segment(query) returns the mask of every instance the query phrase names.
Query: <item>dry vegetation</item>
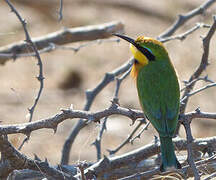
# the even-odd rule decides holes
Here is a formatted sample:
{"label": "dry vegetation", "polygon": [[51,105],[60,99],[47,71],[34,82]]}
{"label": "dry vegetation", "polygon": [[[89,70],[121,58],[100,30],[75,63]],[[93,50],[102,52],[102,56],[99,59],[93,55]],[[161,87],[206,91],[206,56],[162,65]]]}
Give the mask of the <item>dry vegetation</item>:
{"label": "dry vegetation", "polygon": [[[31,38],[45,35],[49,33],[69,28],[88,25],[95,25],[113,21],[121,21],[124,25],[124,30],[127,35],[134,38],[141,35],[156,37],[166,30],[177,18],[178,14],[183,14],[199,6],[203,1],[162,0],[158,1],[144,0],[140,1],[140,5],[131,8],[130,0],[120,1],[81,0],[63,1],[63,19],[58,21],[59,0],[40,0],[34,1],[20,0],[12,1],[17,10],[27,22],[27,28]],[[44,70],[44,88],[38,104],[34,112],[33,121],[49,117],[59,113],[61,108],[68,109],[72,103],[75,109],[83,109],[85,102],[85,90],[94,88],[103,78],[105,73],[109,72],[125,63],[131,55],[128,49],[128,44],[123,42],[118,43],[115,38],[111,37],[115,41],[103,41],[99,43],[93,43],[81,48],[77,51],[58,48],[54,51],[41,54]],[[31,107],[38,92],[39,84],[35,77],[39,74],[36,57],[25,57],[14,60],[10,59],[4,65],[0,65],[0,115],[1,125],[5,125],[28,122],[28,108]],[[21,148],[21,152],[33,160],[35,154],[43,161],[46,157],[49,163],[55,165],[60,163],[62,150],[65,141],[78,119],[67,119],[58,126],[57,132],[53,135],[53,130],[43,129],[32,132],[29,141]],[[182,87],[184,87],[183,81],[188,79],[200,62],[203,51],[201,36],[205,36],[210,28],[201,28],[188,36],[184,41],[174,40],[165,43],[174,65],[177,70]],[[100,130],[100,123],[91,123],[80,131],[73,145],[68,164],[75,164],[80,161],[95,162],[96,158],[96,148],[92,145]],[[103,155],[109,155],[108,149],[113,150],[124,141],[138,123],[130,126],[131,120],[122,116],[115,115],[110,117],[107,122],[107,131],[104,132],[101,146]],[[25,35],[21,23],[3,0],[0,4],[0,20],[1,24],[0,37],[0,46],[4,47],[8,44],[25,40]],[[186,112],[193,111],[199,107],[201,111],[216,112],[216,99],[215,88],[212,87],[190,98]],[[135,83],[128,77],[122,82],[119,94],[119,100],[121,107],[136,109],[140,109],[136,92]],[[194,139],[215,136],[216,121],[209,119],[194,119],[191,126]],[[114,80],[96,98],[91,108],[92,112],[103,110],[110,106],[116,85]],[[122,154],[154,142],[154,137],[157,133],[150,124],[147,131],[143,133],[141,137],[123,147],[116,155]],[[202,15],[196,16],[179,29],[175,34],[180,34],[194,27],[198,21],[209,25],[213,23],[212,16],[216,9],[215,3]],[[216,78],[215,69],[216,65],[215,61],[216,35],[211,40],[209,59],[210,64],[200,77],[208,76],[214,82]],[[26,137],[22,134],[13,134],[8,136],[11,143],[18,148]],[[76,48],[89,42],[79,42],[66,45]],[[201,81],[196,84],[196,89],[205,86],[206,82]],[[180,137],[185,138],[184,127],[180,127]],[[183,151],[179,152],[179,156],[184,155]],[[27,53],[32,48],[26,48]],[[142,11],[137,7],[144,7]],[[129,6],[123,6],[124,2]]]}

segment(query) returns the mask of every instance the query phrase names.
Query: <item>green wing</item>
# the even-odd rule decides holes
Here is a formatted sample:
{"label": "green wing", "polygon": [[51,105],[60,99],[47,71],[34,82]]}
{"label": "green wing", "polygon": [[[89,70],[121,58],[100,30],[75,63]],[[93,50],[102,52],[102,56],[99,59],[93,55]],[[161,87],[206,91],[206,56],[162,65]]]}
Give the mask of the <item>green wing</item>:
{"label": "green wing", "polygon": [[179,86],[176,74],[174,69],[172,65],[169,60],[157,60],[152,62],[140,69],[137,79],[137,85],[138,93],[141,105],[144,112],[147,117],[156,129],[159,132],[160,136],[173,136],[177,125],[178,116],[179,112],[179,96],[180,98]]}

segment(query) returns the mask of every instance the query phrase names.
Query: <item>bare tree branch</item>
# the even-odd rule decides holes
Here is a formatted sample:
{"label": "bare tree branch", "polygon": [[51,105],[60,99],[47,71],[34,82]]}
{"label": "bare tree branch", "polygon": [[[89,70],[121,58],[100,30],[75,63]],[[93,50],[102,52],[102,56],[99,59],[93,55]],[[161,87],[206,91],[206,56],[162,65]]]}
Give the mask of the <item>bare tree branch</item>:
{"label": "bare tree branch", "polygon": [[94,112],[78,110],[66,109],[62,109],[62,112],[59,113],[51,117],[27,123],[10,125],[1,125],[0,128],[0,134],[2,135],[7,134],[22,133],[28,135],[33,131],[36,130],[45,128],[52,129],[56,132],[58,124],[59,124],[65,120],[70,119],[79,118],[86,119],[82,121],[85,123],[83,124],[87,124],[93,121],[97,122],[102,118],[116,114],[120,114],[123,116],[128,117],[133,120],[137,119],[138,118],[143,118],[143,112],[138,110],[123,108],[116,104],[111,104],[113,105],[109,107],[111,108],[104,109],[103,111]]}
{"label": "bare tree branch", "polygon": [[97,137],[93,143],[91,144],[95,145],[97,153],[97,160],[98,162],[101,158],[101,145],[102,137],[104,132],[107,128],[106,129],[106,125],[108,118],[109,117],[106,117],[102,119],[100,123],[100,129]]}
{"label": "bare tree branch", "polygon": [[184,15],[179,15],[178,19],[176,20],[172,26],[158,37],[159,40],[167,37],[170,36],[175,33],[176,30],[180,27],[186,22],[195,16],[201,14],[203,14],[205,10],[209,8],[212,4],[216,2],[216,0],[209,0],[205,2],[197,8],[189,12]]}
{"label": "bare tree branch", "polygon": [[63,0],[60,0],[59,14],[59,16],[58,20],[61,21],[63,18],[63,12],[62,14],[63,10]]}
{"label": "bare tree branch", "polygon": [[207,75],[204,77],[199,77],[195,79],[190,82],[186,81],[184,81],[185,85],[185,87],[181,89],[181,92],[185,90],[187,86],[189,86],[193,83],[197,82],[198,81],[203,81],[207,82],[214,83],[214,81],[210,80]]}
{"label": "bare tree branch", "polygon": [[[85,170],[85,174],[87,178],[91,178],[96,176],[97,178],[104,177],[112,179],[112,177],[108,175],[112,174],[114,178],[121,178],[119,177],[118,177],[118,173],[115,174],[109,173],[112,172],[116,169],[120,170],[120,168],[130,167],[136,167],[136,168],[132,168],[135,172],[137,168],[146,165],[145,160],[149,159],[148,158],[157,154],[160,152],[160,145],[158,142],[157,144],[153,143],[154,144],[149,144],[140,148],[119,156],[111,157],[106,157],[98,162],[94,164]],[[216,137],[212,137],[210,138],[202,138],[194,140],[191,145],[194,150],[202,152],[206,152],[208,148],[211,152],[216,150]],[[180,151],[187,150],[187,140],[177,138],[173,140],[176,150]],[[153,175],[161,173],[160,172],[159,167],[154,170],[152,170],[144,172],[144,175],[145,174],[147,179],[150,179]],[[178,171],[183,173],[185,170],[183,166],[183,169]],[[196,165],[198,166],[200,165],[197,161]],[[206,163],[206,160],[204,163],[202,160],[202,164]],[[215,161],[215,157],[212,159]],[[124,176],[126,175],[128,174],[124,174]],[[189,168],[189,166],[186,167]],[[79,175],[75,176],[76,177]]]}
{"label": "bare tree branch", "polygon": [[181,100],[181,102],[185,101],[185,99],[190,97],[196,94],[200,93],[200,92],[212,87],[215,87],[216,85],[216,83],[212,83],[210,84],[209,84],[205,86],[191,92],[185,95]]}
{"label": "bare tree branch", "polygon": [[[69,46],[59,45],[52,43],[48,44],[50,45],[40,50],[38,50],[39,54],[41,54],[53,51],[58,49],[59,50],[71,50],[75,52],[75,53],[82,49],[82,48],[95,44],[100,44],[106,42],[117,42],[117,43],[121,40],[117,39],[99,39],[91,41],[84,43],[76,47],[74,46]],[[37,56],[36,55],[34,52],[29,52],[31,53],[22,53],[16,54],[16,58],[25,57]],[[3,57],[10,58],[10,59],[14,58],[14,53],[0,53],[0,58]]]}
{"label": "bare tree branch", "polygon": [[180,40],[182,41],[188,36],[197,30],[201,28],[210,28],[210,26],[202,23],[196,23],[196,25],[187,31],[181,34],[173,36],[169,36],[165,38],[160,38],[159,40],[164,43],[171,40]]}
{"label": "bare tree branch", "polygon": [[[65,29],[55,32],[49,34],[41,37],[31,39],[39,51],[45,48],[52,50],[54,49],[50,48],[50,43],[53,43],[57,45],[60,45],[74,42],[101,39],[110,37],[113,33],[122,33],[123,31],[123,24],[120,22],[115,21],[113,22],[106,23],[104,24],[96,25],[80,27],[68,29]],[[10,59],[20,57],[19,54],[25,54],[33,52],[27,48],[27,43],[23,41],[20,42],[16,43],[5,46],[0,48],[0,54],[3,54],[3,56],[0,56],[0,64],[3,64]],[[88,36],[85,35],[88,34]]]}
{"label": "bare tree branch", "polygon": [[[199,78],[199,77],[206,68],[206,67],[209,63],[208,60],[209,54],[209,50],[210,42],[215,32],[216,28],[216,16],[214,16],[213,19],[214,21],[206,36],[203,39],[203,51],[204,51],[202,56],[200,64],[193,74],[191,76],[188,81],[188,83],[189,83],[195,79]],[[193,89],[196,81],[195,82],[191,84],[192,85],[186,87],[182,97],[182,99],[190,93]],[[188,99],[189,98],[185,98],[182,102],[182,104],[180,108],[180,112],[183,113],[184,113],[187,105]]]}
{"label": "bare tree branch", "polygon": [[31,122],[33,118],[34,111],[40,98],[44,85],[43,66],[41,58],[39,53],[35,44],[32,40],[29,34],[26,26],[26,22],[20,15],[13,5],[11,4],[9,0],[5,0],[7,4],[8,4],[11,9],[12,13],[13,11],[21,23],[23,27],[25,33],[26,39],[25,41],[29,47],[30,44],[30,46],[34,52],[38,61],[39,70],[39,74],[37,78],[38,82],[39,80],[40,86],[34,102],[31,108],[27,109],[29,110],[29,116],[30,114],[29,121]]}
{"label": "bare tree branch", "polygon": [[195,180],[199,180],[200,178],[199,172],[195,164],[194,157],[193,159],[192,143],[194,140],[192,135],[190,123],[192,122],[189,120],[187,120],[183,122],[183,124],[185,128],[187,139],[187,153],[188,151],[187,160],[188,162],[193,171],[194,176]]}

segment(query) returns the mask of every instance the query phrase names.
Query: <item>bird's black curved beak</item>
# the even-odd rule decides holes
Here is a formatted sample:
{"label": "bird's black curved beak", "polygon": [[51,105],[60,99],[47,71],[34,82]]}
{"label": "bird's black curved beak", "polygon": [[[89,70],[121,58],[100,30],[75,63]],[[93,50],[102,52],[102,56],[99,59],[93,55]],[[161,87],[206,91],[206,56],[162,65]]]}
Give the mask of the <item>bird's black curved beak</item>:
{"label": "bird's black curved beak", "polygon": [[137,45],[133,39],[129,37],[123,35],[117,34],[113,33],[115,34],[111,34],[125,40],[132,44],[136,47]]}
{"label": "bird's black curved beak", "polygon": [[143,53],[150,61],[154,61],[155,60],[155,56],[146,48],[141,46],[135,42],[136,41],[131,38],[123,35],[117,34],[113,33],[115,34],[111,34],[125,40],[130,43],[134,45],[137,49]]}

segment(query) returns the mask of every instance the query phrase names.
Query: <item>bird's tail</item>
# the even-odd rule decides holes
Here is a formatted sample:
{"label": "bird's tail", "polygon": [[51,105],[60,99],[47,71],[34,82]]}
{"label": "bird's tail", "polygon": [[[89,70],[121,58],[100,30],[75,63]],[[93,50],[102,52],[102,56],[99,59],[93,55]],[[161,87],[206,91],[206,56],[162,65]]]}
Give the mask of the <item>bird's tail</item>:
{"label": "bird's tail", "polygon": [[174,150],[174,146],[172,140],[172,138],[170,137],[160,137],[161,148],[162,158],[162,163],[160,169],[163,173],[165,171],[169,168],[174,168],[179,169],[181,168],[181,164],[178,161],[175,154]]}

